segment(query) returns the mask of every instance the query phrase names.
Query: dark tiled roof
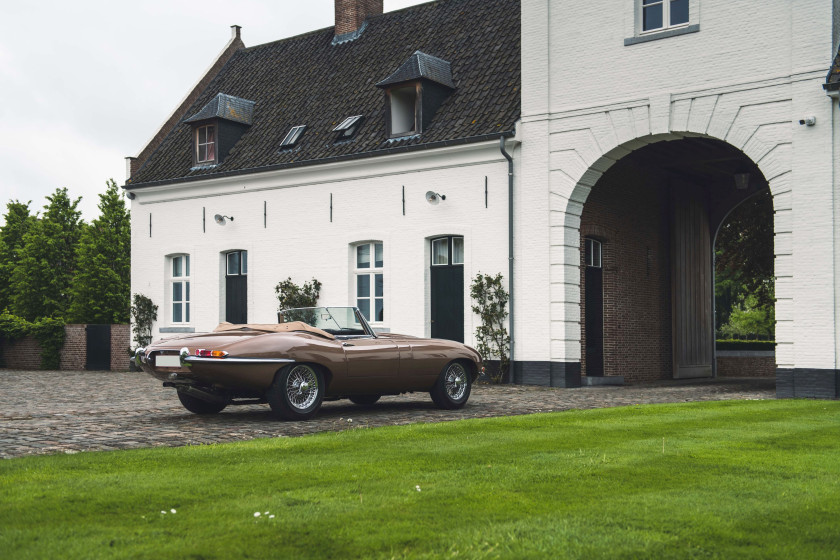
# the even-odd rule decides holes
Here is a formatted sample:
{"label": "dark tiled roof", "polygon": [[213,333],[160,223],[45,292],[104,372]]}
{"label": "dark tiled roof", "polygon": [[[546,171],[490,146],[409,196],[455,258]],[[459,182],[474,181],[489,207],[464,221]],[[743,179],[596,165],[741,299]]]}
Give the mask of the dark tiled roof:
{"label": "dark tiled roof", "polygon": [[838,51],[826,78],[826,84],[824,85],[824,89],[834,91],[840,89],[840,51]]}
{"label": "dark tiled roof", "polygon": [[[127,186],[295,165],[327,159],[413,148],[492,135],[512,130],[520,115],[520,0],[441,0],[370,18],[365,32],[354,41],[332,46],[333,27],[238,51],[215,78],[186,114],[191,116],[205,107],[220,93],[254,101],[253,122],[222,163],[212,168],[192,170],[191,125],[183,122],[170,133],[141,169],[127,182]],[[389,141],[386,133],[384,92],[375,85],[392,74],[418,50],[450,62],[455,91],[445,100],[422,135]],[[364,115],[364,122],[352,140],[336,143],[335,126],[349,115]],[[280,150],[282,139],[295,125],[307,125],[306,133],[295,148]]]}
{"label": "dark tiled roof", "polygon": [[433,81],[453,89],[456,89],[452,79],[450,62],[444,60],[424,53],[420,51],[417,51],[390,76],[376,85],[382,87],[423,78]]}
{"label": "dark tiled roof", "polygon": [[184,119],[184,123],[196,122],[214,118],[220,118],[249,125],[252,124],[253,116],[254,102],[229,95],[220,93],[199,111],[188,118]]}

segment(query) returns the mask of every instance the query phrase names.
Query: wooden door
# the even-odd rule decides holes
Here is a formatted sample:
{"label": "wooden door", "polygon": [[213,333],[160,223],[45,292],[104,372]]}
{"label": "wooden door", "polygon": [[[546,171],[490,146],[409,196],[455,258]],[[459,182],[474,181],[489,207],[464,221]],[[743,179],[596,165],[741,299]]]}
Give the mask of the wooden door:
{"label": "wooden door", "polygon": [[713,377],[714,344],[712,298],[712,255],[707,196],[702,188],[686,184],[677,184],[672,190],[671,252],[672,258],[672,316],[673,370],[674,378]]}

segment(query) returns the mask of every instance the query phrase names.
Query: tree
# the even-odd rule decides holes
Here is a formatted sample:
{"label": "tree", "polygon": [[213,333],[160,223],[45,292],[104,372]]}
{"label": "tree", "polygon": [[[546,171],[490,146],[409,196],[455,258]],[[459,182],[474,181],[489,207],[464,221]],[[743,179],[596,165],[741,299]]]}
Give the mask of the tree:
{"label": "tree", "polygon": [[65,187],[46,197],[48,201],[42,219],[35,221],[24,236],[18,262],[11,276],[12,297],[10,307],[14,313],[30,321],[35,321],[42,318],[64,318],[68,307],[71,283],[76,270],[76,246],[85,226],[76,207],[81,199],[70,200]]}
{"label": "tree", "polygon": [[[749,328],[752,334],[773,335],[774,277],[773,205],[771,193],[767,190],[744,202],[734,210],[720,229],[716,240],[715,257],[715,267],[716,327],[730,335]],[[731,322],[736,319],[737,325]]]}
{"label": "tree", "polygon": [[76,250],[77,269],[71,290],[71,303],[68,317],[71,322],[108,324],[117,323],[128,323],[131,304],[130,295],[130,214],[114,180],[109,179],[105,193],[100,194],[99,215],[83,232]]}
{"label": "tree", "polygon": [[10,200],[7,205],[7,212],[4,217],[5,223],[0,230],[0,312],[8,308],[12,297],[11,276],[20,258],[20,253],[24,243],[24,237],[36,221],[36,216],[30,215],[30,207],[31,201],[24,203]]}

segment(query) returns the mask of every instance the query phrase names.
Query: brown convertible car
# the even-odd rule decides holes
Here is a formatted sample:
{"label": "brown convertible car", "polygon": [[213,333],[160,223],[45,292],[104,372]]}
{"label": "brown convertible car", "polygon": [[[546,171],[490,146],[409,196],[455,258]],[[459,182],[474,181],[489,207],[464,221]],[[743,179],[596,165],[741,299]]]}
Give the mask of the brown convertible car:
{"label": "brown convertible car", "polygon": [[353,307],[316,307],[285,310],[279,313],[279,323],[238,325],[224,322],[211,333],[189,335],[161,340],[135,352],[137,366],[176,390],[182,405],[191,412],[202,414],[218,413],[228,405],[268,403],[275,414],[286,419],[306,419],[315,415],[324,400],[348,399],[357,404],[370,406],[382,396],[418,391],[429,392],[434,403],[440,408],[453,409],[462,407],[468,400],[472,383],[482,370],[481,357],[474,349],[454,341],[418,338],[404,335],[375,333],[358,309]]}

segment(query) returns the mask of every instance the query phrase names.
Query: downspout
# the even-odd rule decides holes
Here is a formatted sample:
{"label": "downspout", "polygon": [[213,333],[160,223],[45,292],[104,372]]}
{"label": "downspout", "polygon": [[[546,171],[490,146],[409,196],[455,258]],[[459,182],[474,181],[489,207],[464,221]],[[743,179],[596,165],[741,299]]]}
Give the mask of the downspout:
{"label": "downspout", "polygon": [[509,324],[510,346],[509,354],[510,366],[510,371],[509,382],[513,384],[514,376],[514,351],[515,347],[514,328],[514,273],[513,218],[513,195],[514,177],[513,173],[514,169],[512,156],[505,149],[506,136],[500,136],[500,150],[502,154],[508,161],[508,193],[509,197],[508,204],[508,236],[509,258]]}

